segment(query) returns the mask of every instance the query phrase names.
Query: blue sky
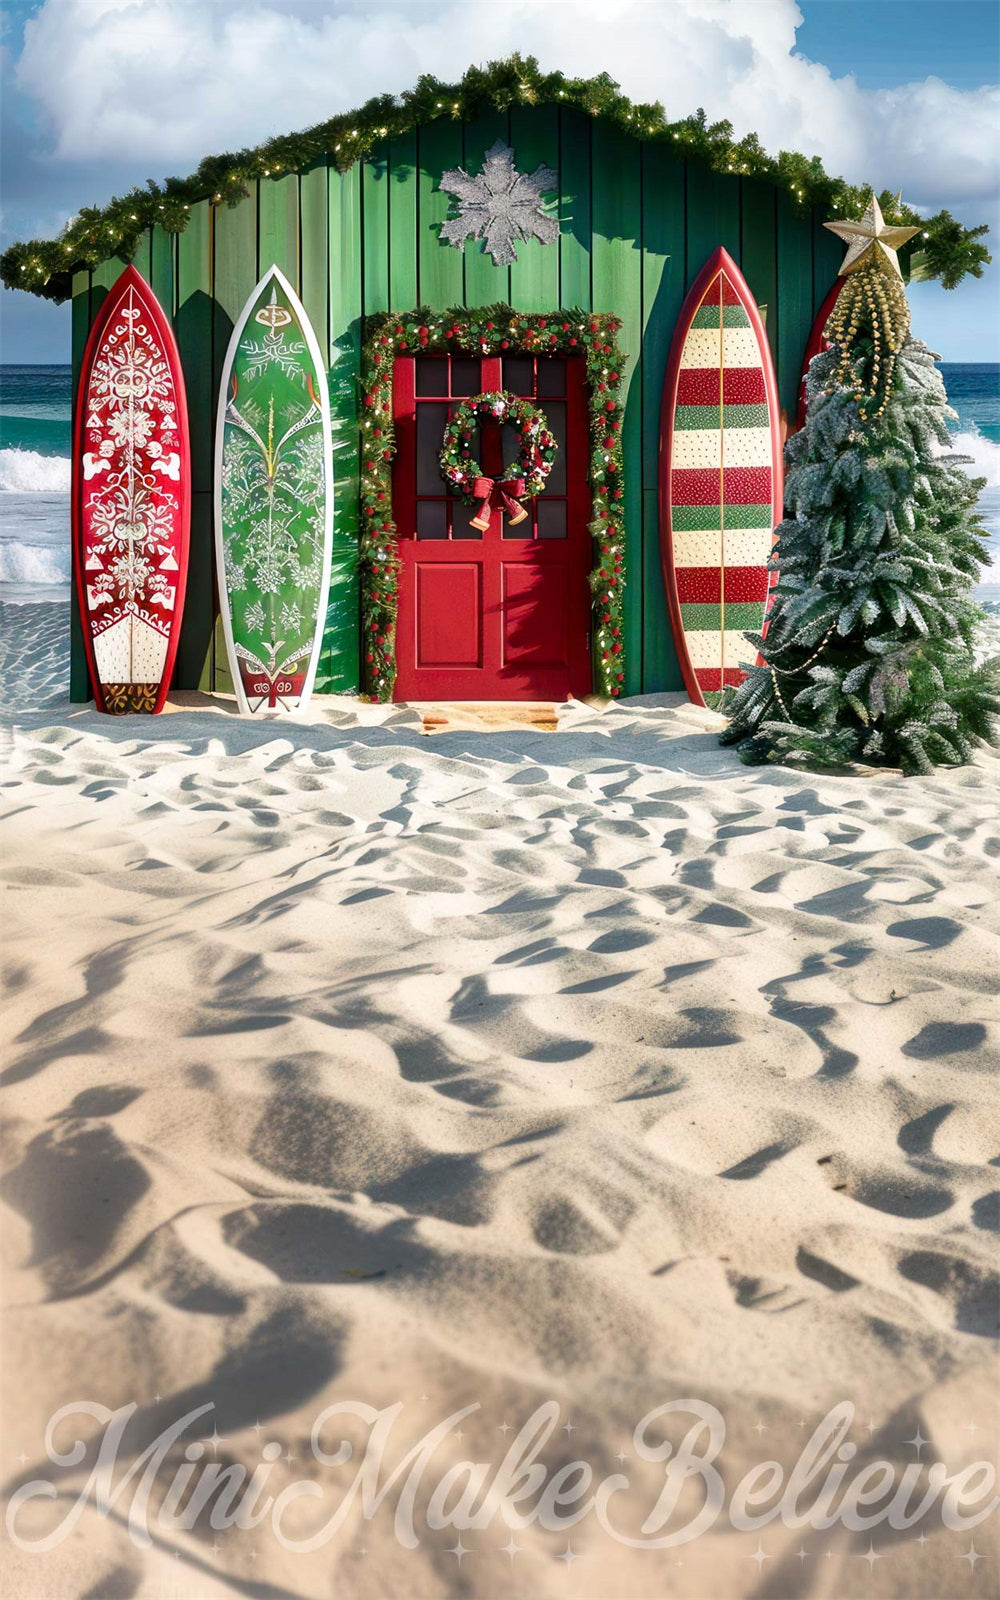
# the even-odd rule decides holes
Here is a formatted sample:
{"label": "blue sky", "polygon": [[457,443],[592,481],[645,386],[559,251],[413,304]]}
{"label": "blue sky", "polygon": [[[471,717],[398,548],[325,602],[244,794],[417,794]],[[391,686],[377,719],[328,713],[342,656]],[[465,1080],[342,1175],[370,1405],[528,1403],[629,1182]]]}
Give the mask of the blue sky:
{"label": "blue sky", "polygon": [[[729,116],[739,134],[754,129],[770,151],[784,147],[821,155],[829,171],[902,191],[919,208],[947,208],[966,223],[989,222],[993,250],[1000,235],[997,168],[1000,7],[991,0],[659,0],[504,0],[341,0],[4,0],[1,68],[3,80],[2,240],[53,235],[81,204],[102,202],[120,189],[194,167],[202,155],[301,127],[377,93],[408,87],[422,70],[457,77],[466,64],[519,50],[570,72],[610,71],[636,98],[659,98],[674,116],[704,105],[712,117]],[[911,286],[914,330],[947,360],[1000,360],[1000,263],[950,293],[933,284]],[[5,289],[0,297],[0,354],[5,361],[69,360],[68,311]]]}

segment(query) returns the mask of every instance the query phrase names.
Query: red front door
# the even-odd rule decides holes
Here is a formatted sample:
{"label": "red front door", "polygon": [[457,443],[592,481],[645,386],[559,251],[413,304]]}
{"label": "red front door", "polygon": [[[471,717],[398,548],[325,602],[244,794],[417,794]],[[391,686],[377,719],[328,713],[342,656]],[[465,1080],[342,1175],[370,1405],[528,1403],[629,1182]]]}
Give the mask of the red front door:
{"label": "red front door", "polygon": [[[590,692],[590,597],[587,577],[592,555],[587,477],[588,429],[584,361],[579,358],[516,356],[481,359],[456,355],[399,357],[395,361],[394,406],[397,446],[392,493],[401,560],[397,638],[396,700],[562,699]],[[477,510],[447,490],[438,462],[443,430],[455,401],[500,388],[530,400],[544,412],[559,447],[544,493],[524,503],[530,517],[512,528],[501,508],[495,509],[484,534],[469,525]],[[516,455],[514,431],[484,419],[473,444],[473,454],[487,476],[496,477]]]}

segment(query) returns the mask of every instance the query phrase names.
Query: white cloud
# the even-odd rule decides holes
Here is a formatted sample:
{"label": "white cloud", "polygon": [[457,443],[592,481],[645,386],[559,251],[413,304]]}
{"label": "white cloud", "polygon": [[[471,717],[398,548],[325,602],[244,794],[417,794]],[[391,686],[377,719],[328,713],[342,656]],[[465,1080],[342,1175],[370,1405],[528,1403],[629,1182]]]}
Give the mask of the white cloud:
{"label": "white cloud", "polygon": [[494,0],[48,0],[26,27],[16,81],[34,100],[50,131],[56,158],[100,161],[129,155],[156,176],[192,167],[202,156],[310,125],[375,94],[409,88],[421,71],[457,78],[467,65],[521,50],[569,73],[611,72],[634,99],[661,99],[671,117],[704,105],[711,118],[729,117],[738,135],[754,130],[771,153],[783,147],[821,156],[828,170],[854,180],[899,188],[915,206],[947,206],[970,218],[998,189],[1000,92],[991,89],[959,90],[935,79],[872,92],[795,53],[795,31],[802,15],[790,0]]}

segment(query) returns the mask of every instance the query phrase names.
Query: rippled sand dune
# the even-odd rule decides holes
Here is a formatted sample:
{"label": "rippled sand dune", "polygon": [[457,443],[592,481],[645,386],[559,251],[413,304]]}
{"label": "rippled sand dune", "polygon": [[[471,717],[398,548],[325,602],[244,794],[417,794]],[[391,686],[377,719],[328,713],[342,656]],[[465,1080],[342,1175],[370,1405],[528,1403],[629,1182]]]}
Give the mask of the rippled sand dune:
{"label": "rippled sand dune", "polygon": [[[309,1459],[311,1421],[336,1400],[403,1405],[396,1436],[413,1442],[455,1410],[478,1403],[434,1461],[494,1461],[540,1402],[559,1402],[547,1463],[588,1460],[598,1478],[622,1472],[653,1506],[664,1468],[637,1460],[633,1426],[664,1401],[698,1396],[724,1413],[726,1483],[772,1456],[789,1468],[812,1428],[835,1401],[854,1403],[857,1462],[943,1460],[951,1471],[996,1449],[997,1213],[997,758],[925,780],[746,769],[714,739],[715,719],[672,696],[562,712],[559,732],[422,733],[417,713],[318,702],[304,724],[254,723],[190,698],[159,719],[112,720],[67,702],[60,607],[6,609],[8,724],[3,770],[6,1488],[50,1473],[41,1442],[49,1415],[74,1400],[138,1406],[125,1463],[174,1418],[211,1402],[218,1461],[256,1463],[267,1440],[281,1442],[269,1489],[307,1477],[344,1484]],[[565,1531],[489,1529],[426,1533],[412,1551],[393,1538],[391,1509],[366,1522],[355,1504],[338,1535],[310,1554],[287,1551],[266,1527],[129,1540],[125,1514],[85,1509],[71,1537],[44,1556],[10,1549],[10,1593],[27,1597],[532,1597],[944,1596],[994,1593],[998,1552],[991,1524],[958,1534],[931,1517],[908,1532],[735,1531],[724,1520],[689,1546],[655,1551],[616,1543],[589,1517]],[[58,1477],[66,1505],[87,1476],[82,1466]]]}

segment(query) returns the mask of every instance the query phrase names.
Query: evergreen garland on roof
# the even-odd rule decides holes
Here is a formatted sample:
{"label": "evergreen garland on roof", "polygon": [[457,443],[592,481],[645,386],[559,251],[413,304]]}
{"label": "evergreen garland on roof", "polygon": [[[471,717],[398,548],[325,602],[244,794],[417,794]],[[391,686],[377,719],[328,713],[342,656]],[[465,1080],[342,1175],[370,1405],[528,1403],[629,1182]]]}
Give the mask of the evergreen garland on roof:
{"label": "evergreen garland on roof", "polygon": [[[155,223],[175,234],[186,229],[191,205],[206,199],[233,207],[249,194],[248,185],[256,180],[278,178],[326,158],[341,172],[371,153],[380,141],[441,119],[470,120],[485,111],[546,104],[568,105],[647,142],[674,142],[680,156],[702,162],[718,172],[764,179],[786,190],[804,215],[815,204],[829,216],[861,217],[870,191],[827,175],[819,158],[783,151],[773,159],[753,133],[735,142],[730,121],[709,122],[703,109],[676,122],[669,121],[660,103],[632,103],[607,73],[588,79],[541,72],[536,58],[515,55],[484,68],[470,67],[458,84],[446,84],[431,75],[421,75],[413,91],[373,98],[357,111],[342,113],[301,133],[276,137],[254,148],[205,158],[188,179],[170,178],[112,199],[105,207],[84,207],[58,239],[14,244],[0,258],[0,276],[5,284],[58,302],[70,297],[72,274],[115,256],[131,260],[143,232]],[[922,236],[900,251],[900,266],[910,278],[938,278],[945,288],[954,288],[968,274],[979,278],[992,257],[980,241],[988,227],[965,228],[945,210],[927,220],[886,190],[878,198],[887,219],[920,226]]]}

